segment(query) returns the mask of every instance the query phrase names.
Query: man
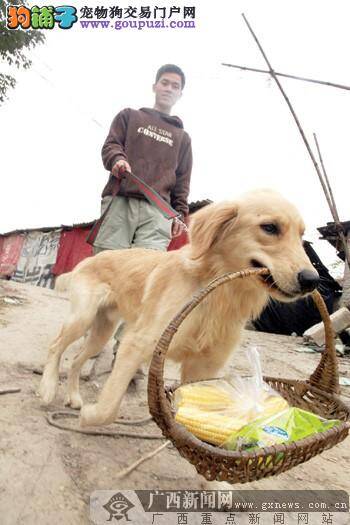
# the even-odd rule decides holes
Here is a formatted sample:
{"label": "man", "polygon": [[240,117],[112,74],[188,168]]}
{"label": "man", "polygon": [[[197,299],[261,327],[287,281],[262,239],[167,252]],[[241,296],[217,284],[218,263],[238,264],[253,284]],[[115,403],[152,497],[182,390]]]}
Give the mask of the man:
{"label": "man", "polygon": [[[154,189],[179,212],[183,221],[187,224],[188,210],[188,198],[192,165],[192,153],[190,136],[184,131],[182,122],[178,117],[170,115],[172,108],[181,96],[185,83],[185,75],[177,65],[168,64],[161,67],[157,72],[153,90],[155,97],[154,107],[135,110],[128,108],[123,110],[114,118],[107,138],[102,148],[102,157],[105,168],[110,171],[109,179],[103,191],[101,208],[103,213],[111,201],[113,188],[117,178],[121,178],[120,189],[104,219],[94,242],[94,253],[109,249],[124,249],[134,247],[139,247],[162,250],[167,250],[170,240],[180,235],[182,231],[181,222],[167,220],[155,206],[150,204],[136,186],[128,177],[128,172],[132,172]],[[118,348],[124,326],[121,321],[115,335],[116,343],[114,347],[114,355]]]}
{"label": "man", "polygon": [[119,193],[114,199],[94,242],[94,254],[106,249],[119,249],[138,247],[166,250],[171,238],[181,234],[181,223],[168,221],[155,206],[151,205],[133,182],[128,177],[128,172],[132,171],[155,190],[181,214],[181,218],[186,221],[188,213],[188,197],[192,164],[191,137],[184,131],[182,122],[178,117],[170,115],[172,108],[181,96],[185,83],[185,75],[178,66],[167,64],[158,69],[153,90],[155,97],[154,107],[135,110],[128,108],[123,110],[114,118],[107,138],[102,149],[102,157],[105,168],[110,171],[110,177],[102,193],[102,212],[106,209],[111,199],[115,178],[122,177]]}

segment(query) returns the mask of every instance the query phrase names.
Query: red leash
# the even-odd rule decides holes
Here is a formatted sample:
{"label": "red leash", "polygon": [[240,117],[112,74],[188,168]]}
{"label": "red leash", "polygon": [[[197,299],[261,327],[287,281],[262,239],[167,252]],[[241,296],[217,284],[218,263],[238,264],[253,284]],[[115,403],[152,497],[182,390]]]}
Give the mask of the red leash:
{"label": "red leash", "polygon": [[[163,215],[165,217],[169,220],[174,219],[179,221],[180,214],[173,209],[159,194],[133,173],[127,172],[127,177],[130,177],[151,204],[156,206]],[[99,219],[95,221],[87,237],[86,242],[93,245],[99,230],[112,204],[113,198],[118,194],[123,176],[113,177],[115,178],[112,194],[112,198],[106,209]]]}

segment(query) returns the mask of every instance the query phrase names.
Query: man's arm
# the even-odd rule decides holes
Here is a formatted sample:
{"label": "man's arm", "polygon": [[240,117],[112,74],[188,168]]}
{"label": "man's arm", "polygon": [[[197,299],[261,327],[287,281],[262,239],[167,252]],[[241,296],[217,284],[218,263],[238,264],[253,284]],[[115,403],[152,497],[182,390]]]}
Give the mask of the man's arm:
{"label": "man's arm", "polygon": [[185,144],[179,164],[176,170],[176,183],[171,193],[171,203],[174,209],[180,213],[185,218],[188,214],[188,198],[190,187],[190,182],[192,167],[192,153],[191,140],[187,134],[187,140]]}
{"label": "man's arm", "polygon": [[109,133],[102,148],[102,158],[104,166],[107,170],[113,172],[113,176],[117,174],[113,171],[119,172],[119,167],[117,170],[113,169],[118,161],[125,161],[118,164],[120,165],[129,166],[127,157],[125,151],[125,145],[130,109],[124,109],[115,117],[111,125]]}
{"label": "man's arm", "polygon": [[[171,195],[171,203],[174,209],[181,214],[181,219],[187,227],[188,223],[188,198],[190,186],[190,182],[192,167],[192,153],[191,140],[188,135],[186,135],[187,139],[181,158],[180,162],[176,171],[176,183]],[[178,237],[183,232],[183,227],[178,221],[173,221],[172,230],[172,238]]]}

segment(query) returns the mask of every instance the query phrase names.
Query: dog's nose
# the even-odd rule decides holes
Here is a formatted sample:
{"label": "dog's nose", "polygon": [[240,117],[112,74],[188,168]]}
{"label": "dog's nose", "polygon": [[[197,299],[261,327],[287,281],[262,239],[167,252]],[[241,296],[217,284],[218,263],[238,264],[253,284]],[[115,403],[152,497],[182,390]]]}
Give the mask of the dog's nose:
{"label": "dog's nose", "polygon": [[318,273],[306,269],[301,271],[298,274],[298,281],[302,292],[307,293],[305,292],[310,292],[316,289],[320,281],[320,277],[319,277]]}

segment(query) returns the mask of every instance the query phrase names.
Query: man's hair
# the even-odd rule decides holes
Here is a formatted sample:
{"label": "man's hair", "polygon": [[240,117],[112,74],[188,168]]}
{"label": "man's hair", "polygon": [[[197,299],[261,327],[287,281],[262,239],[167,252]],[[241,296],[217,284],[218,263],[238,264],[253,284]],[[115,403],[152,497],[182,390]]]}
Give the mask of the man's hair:
{"label": "man's hair", "polygon": [[178,74],[181,78],[181,85],[182,89],[184,88],[185,84],[185,76],[181,68],[173,64],[166,64],[161,67],[158,70],[156,74],[156,84],[163,74],[168,73],[173,73]]}

